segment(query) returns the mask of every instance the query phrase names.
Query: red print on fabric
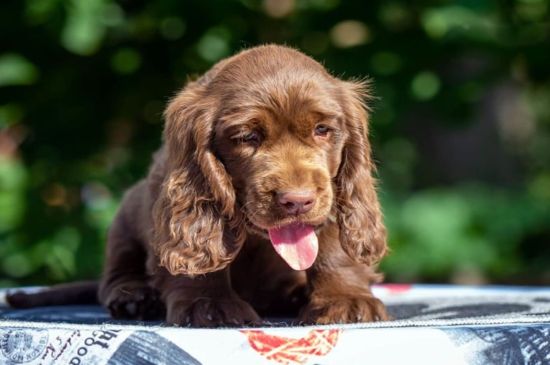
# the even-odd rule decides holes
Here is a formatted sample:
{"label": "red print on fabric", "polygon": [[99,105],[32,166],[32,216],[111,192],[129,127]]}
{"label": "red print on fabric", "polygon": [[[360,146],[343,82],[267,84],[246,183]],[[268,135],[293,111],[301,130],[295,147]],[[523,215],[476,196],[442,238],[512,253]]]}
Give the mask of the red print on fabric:
{"label": "red print on fabric", "polygon": [[384,289],[385,289],[391,294],[402,294],[411,290],[412,289],[412,285],[408,284],[384,284],[379,286]]}
{"label": "red print on fabric", "polygon": [[241,332],[247,336],[250,346],[256,351],[269,360],[272,360],[284,365],[303,364],[312,356],[325,356],[334,348],[338,340],[341,330],[337,329],[331,329],[327,330],[311,330],[305,337],[297,338],[284,337],[266,334],[263,330],[242,330]]}

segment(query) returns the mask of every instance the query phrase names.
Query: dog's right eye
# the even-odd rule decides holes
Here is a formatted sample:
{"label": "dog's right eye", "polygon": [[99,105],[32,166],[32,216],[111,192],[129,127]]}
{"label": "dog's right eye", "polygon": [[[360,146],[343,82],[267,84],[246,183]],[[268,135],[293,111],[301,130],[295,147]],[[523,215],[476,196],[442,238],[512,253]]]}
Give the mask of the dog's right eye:
{"label": "dog's right eye", "polygon": [[234,140],[239,141],[237,142],[249,144],[257,147],[261,144],[262,140],[262,136],[260,132],[256,131],[246,131],[248,132],[241,133],[234,137]]}

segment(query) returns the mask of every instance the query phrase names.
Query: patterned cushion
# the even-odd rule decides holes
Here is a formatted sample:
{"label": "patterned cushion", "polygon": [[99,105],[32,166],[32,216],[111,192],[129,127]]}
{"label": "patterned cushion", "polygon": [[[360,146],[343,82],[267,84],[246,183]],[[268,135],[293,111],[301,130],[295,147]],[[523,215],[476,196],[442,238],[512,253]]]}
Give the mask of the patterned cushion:
{"label": "patterned cushion", "polygon": [[325,326],[291,326],[289,321],[273,319],[263,328],[201,329],[170,327],[157,322],[113,321],[99,306],[52,307],[23,310],[13,310],[3,306],[0,291],[0,364],[218,364],[222,363],[255,364],[465,364],[550,364],[550,288],[428,286],[424,285],[383,285],[375,288],[375,292],[387,305],[394,320],[380,323]]}

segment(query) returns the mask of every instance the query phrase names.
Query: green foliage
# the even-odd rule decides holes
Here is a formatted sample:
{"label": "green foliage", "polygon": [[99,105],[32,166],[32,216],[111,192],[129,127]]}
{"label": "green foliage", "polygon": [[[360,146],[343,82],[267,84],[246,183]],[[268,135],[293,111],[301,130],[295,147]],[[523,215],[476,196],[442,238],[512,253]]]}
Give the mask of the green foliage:
{"label": "green foliage", "polygon": [[530,233],[545,230],[550,219],[550,205],[528,195],[502,190],[494,190],[487,187],[470,185],[441,189],[428,189],[405,198],[392,202],[386,202],[387,223],[391,239],[393,252],[384,263],[384,267],[401,280],[411,280],[411,278],[431,278],[435,280],[444,277],[453,277],[469,270],[496,278],[504,278],[525,275],[521,257],[521,247],[517,245]]}
{"label": "green foliage", "polygon": [[31,63],[21,56],[17,54],[8,54],[1,55],[0,60],[0,86],[15,85],[22,85],[31,84],[35,81],[37,72],[35,68]]}
{"label": "green foliage", "polygon": [[290,0],[126,1],[104,0],[20,0],[0,3],[0,222],[0,286],[49,283],[96,276],[100,273],[105,234],[124,190],[145,174],[152,154],[160,143],[163,107],[170,96],[191,76],[202,73],[218,60],[246,47],[269,42],[293,45],[323,62],[334,74],[346,78],[371,76],[376,97],[372,102],[371,139],[379,167],[380,193],[390,234],[391,255],[382,264],[389,280],[550,282],[550,55],[549,0],[511,0],[503,3],[486,0],[434,1]]}

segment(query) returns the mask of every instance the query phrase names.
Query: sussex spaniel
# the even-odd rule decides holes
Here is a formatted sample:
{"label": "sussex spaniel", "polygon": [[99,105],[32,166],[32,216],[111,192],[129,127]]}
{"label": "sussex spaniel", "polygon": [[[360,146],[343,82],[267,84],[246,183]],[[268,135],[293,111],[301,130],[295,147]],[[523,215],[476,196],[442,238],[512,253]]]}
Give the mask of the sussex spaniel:
{"label": "sussex spaniel", "polygon": [[149,318],[165,312],[167,322],[180,325],[212,326],[257,323],[263,315],[297,315],[303,323],[344,323],[387,319],[384,307],[370,292],[370,284],[379,280],[375,267],[386,251],[386,235],[375,187],[374,170],[367,133],[368,115],[364,101],[368,97],[365,82],[343,81],[332,76],[316,61],[295,50],[286,47],[270,45],[249,49],[220,62],[198,80],[187,84],[170,102],[165,112],[164,145],[156,155],[148,176],[128,191],[109,233],[105,268],[99,290],[99,299],[116,318]]}

